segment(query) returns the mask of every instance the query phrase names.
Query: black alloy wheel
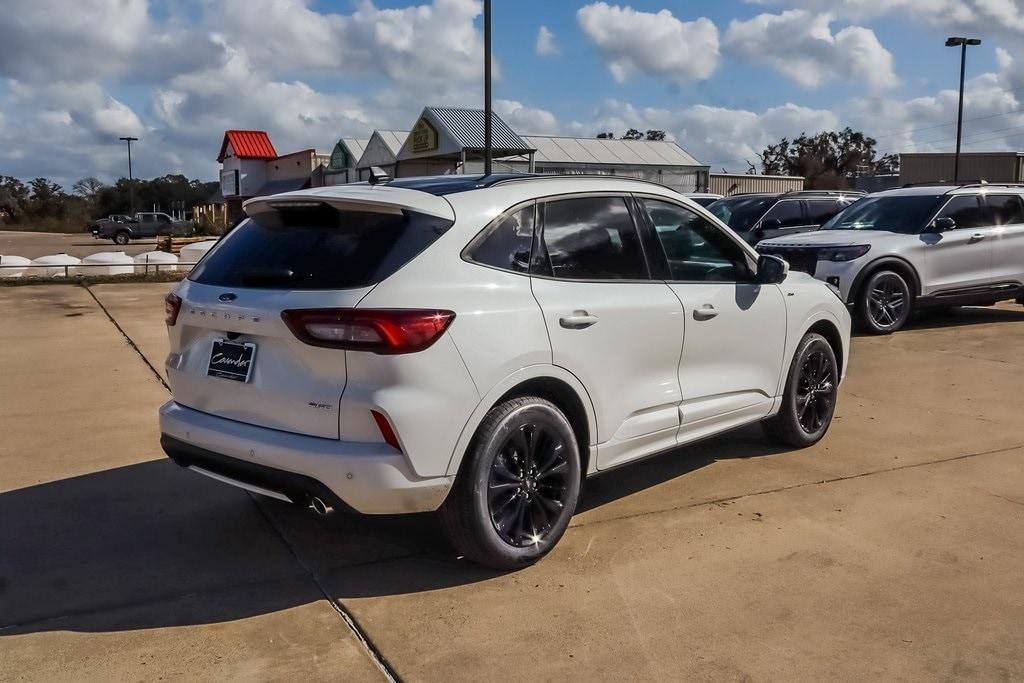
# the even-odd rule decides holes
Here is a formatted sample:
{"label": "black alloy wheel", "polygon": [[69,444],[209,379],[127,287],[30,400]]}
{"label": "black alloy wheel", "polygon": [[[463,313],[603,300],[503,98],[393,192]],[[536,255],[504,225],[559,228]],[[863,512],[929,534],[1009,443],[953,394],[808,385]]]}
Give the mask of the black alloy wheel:
{"label": "black alloy wheel", "polygon": [[866,330],[874,334],[888,334],[902,328],[909,318],[912,304],[910,288],[906,280],[899,274],[893,271],[880,271],[869,278],[863,289],[860,305],[861,321]]}
{"label": "black alloy wheel", "polygon": [[804,448],[812,445],[824,437],[830,426],[837,405],[840,368],[836,358],[836,351],[822,335],[815,333],[807,333],[798,346],[789,369],[782,401],[777,413],[763,422],[764,431],[771,439],[784,446],[795,448]]}
{"label": "black alloy wheel", "polygon": [[515,570],[537,562],[556,545],[568,527],[577,504],[582,479],[580,450],[573,427],[559,408],[547,399],[535,396],[524,396],[506,400],[492,407],[480,424],[464,457],[454,484],[439,512],[440,520],[449,539],[459,555],[483,565],[502,570]]}
{"label": "black alloy wheel", "polygon": [[507,543],[516,547],[536,545],[545,539],[565,509],[566,498],[569,488],[568,476],[570,468],[566,445],[560,435],[543,423],[524,423],[510,434],[493,460],[488,483],[488,504],[491,520],[500,537]]}
{"label": "black alloy wheel", "polygon": [[830,419],[834,410],[838,384],[834,358],[823,349],[814,349],[804,357],[799,372],[796,393],[797,419],[802,429],[808,434],[817,434]]}

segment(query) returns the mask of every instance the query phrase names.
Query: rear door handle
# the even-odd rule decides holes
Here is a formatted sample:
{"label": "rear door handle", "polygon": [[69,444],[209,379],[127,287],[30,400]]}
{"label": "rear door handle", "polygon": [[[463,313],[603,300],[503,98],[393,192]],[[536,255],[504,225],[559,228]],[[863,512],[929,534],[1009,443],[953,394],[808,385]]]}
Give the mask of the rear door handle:
{"label": "rear door handle", "polygon": [[694,309],[693,314],[694,319],[700,321],[709,320],[714,318],[720,313],[712,304],[706,304],[698,309]]}
{"label": "rear door handle", "polygon": [[574,311],[572,315],[564,316],[559,319],[560,326],[566,329],[585,329],[597,323],[599,319],[597,316],[590,315],[587,311]]}

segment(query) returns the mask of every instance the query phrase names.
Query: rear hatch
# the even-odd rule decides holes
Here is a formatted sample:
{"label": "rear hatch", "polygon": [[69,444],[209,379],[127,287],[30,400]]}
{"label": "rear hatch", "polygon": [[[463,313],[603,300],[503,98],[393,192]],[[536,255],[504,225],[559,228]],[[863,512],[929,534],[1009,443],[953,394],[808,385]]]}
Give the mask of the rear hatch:
{"label": "rear hatch", "polygon": [[300,340],[284,322],[282,312],[306,309],[351,309],[374,287],[430,245],[452,225],[450,206],[441,198],[423,195],[442,203],[420,212],[388,202],[351,204],[337,198],[323,201],[300,195],[246,208],[253,215],[221,240],[174,293],[181,299],[176,322],[169,327],[172,352],[166,372],[176,402],[207,413],[250,424],[319,437],[339,438],[339,404],[346,385],[346,354],[355,352],[310,345]]}

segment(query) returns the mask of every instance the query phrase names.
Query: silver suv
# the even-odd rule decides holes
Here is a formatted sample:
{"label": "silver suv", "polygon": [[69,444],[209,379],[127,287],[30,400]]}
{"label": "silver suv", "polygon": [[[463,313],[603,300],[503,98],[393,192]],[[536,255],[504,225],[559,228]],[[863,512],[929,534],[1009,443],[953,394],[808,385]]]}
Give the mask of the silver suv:
{"label": "silver suv", "polygon": [[869,333],[888,334],[901,328],[916,309],[973,305],[989,305],[1012,298],[1024,304],[1024,185],[981,184],[952,187],[936,185],[904,188],[872,194],[843,211],[816,232],[762,241],[756,248],[762,253],[781,256],[789,262],[791,269],[809,273],[837,288],[844,301],[854,308],[861,327]]}

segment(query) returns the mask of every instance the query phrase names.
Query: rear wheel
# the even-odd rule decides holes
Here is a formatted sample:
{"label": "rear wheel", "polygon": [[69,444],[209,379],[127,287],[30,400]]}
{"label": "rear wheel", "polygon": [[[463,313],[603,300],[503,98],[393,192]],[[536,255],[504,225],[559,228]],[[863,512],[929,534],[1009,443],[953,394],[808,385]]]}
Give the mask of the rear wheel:
{"label": "rear wheel", "polygon": [[900,273],[890,270],[881,270],[871,275],[860,291],[857,303],[857,311],[860,324],[864,331],[879,335],[889,334],[903,327],[911,315],[913,299],[909,284]]}
{"label": "rear wheel", "polygon": [[114,243],[122,246],[129,244],[130,238],[129,233],[125,231],[119,231],[114,235],[113,240]]}
{"label": "rear wheel", "polygon": [[565,532],[576,506],[580,490],[581,472],[578,447],[570,423],[555,405],[538,397],[523,397],[506,401],[492,408],[478,429],[455,484],[440,512],[444,529],[458,553],[478,563],[501,570],[517,569],[536,562],[550,551]]}
{"label": "rear wheel", "polygon": [[839,370],[834,351],[826,339],[816,333],[809,333],[801,341],[794,356],[779,412],[763,423],[767,436],[784,445],[797,448],[809,447],[825,436],[833,417],[838,393]]}

